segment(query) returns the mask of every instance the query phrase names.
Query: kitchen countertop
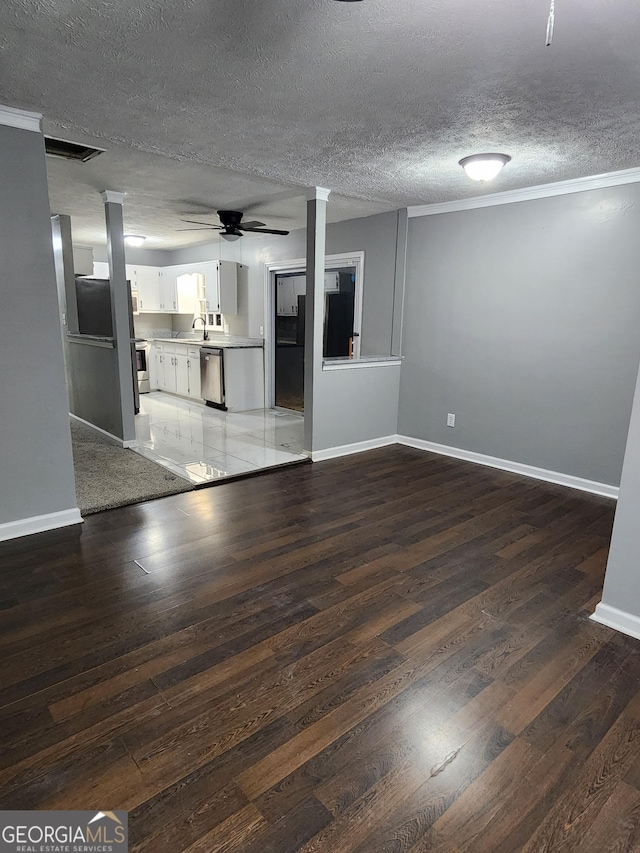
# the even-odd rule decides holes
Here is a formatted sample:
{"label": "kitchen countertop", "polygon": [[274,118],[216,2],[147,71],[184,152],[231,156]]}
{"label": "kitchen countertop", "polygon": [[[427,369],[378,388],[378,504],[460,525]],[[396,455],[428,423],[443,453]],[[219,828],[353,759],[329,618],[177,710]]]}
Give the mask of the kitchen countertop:
{"label": "kitchen countertop", "polygon": [[223,338],[211,338],[204,342],[202,338],[193,339],[181,338],[148,338],[147,341],[196,346],[200,347],[205,346],[216,348],[263,348],[263,340],[259,338],[246,338],[235,336],[230,336]]}

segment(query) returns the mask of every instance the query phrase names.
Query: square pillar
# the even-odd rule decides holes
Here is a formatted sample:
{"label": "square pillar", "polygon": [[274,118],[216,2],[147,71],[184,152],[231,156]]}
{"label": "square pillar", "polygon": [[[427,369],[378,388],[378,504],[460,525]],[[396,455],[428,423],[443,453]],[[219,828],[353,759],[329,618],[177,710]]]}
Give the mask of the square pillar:
{"label": "square pillar", "polygon": [[136,443],[134,386],[135,365],[133,361],[132,349],[133,327],[132,329],[130,294],[126,276],[124,241],[123,210],[124,193],[107,190],[101,193],[104,203],[107,234],[107,249],[109,268],[111,307],[121,405],[122,437],[125,446],[131,446]]}
{"label": "square pillar", "polygon": [[321,379],[323,356],[324,307],[324,280],[326,245],[326,208],[330,190],[325,188],[315,187],[307,194],[307,225],[305,331],[304,403],[305,407],[304,430],[304,450],[311,455],[314,449],[314,420],[316,416],[314,409],[314,387]]}

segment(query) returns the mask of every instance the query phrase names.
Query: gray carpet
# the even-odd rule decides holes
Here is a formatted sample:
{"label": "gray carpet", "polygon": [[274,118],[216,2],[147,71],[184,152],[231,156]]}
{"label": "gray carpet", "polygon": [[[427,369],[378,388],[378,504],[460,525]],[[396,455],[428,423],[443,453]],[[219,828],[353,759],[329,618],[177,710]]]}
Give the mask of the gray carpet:
{"label": "gray carpet", "polygon": [[120,448],[84,425],[72,420],[71,425],[75,476],[78,505],[83,516],[105,510],[192,490],[192,486],[185,480],[131,450]]}

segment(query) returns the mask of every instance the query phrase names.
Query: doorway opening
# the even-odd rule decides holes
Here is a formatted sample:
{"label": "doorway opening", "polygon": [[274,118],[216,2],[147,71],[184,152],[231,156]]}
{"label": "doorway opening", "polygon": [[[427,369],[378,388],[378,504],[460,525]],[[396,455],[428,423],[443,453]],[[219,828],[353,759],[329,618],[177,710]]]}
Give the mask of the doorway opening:
{"label": "doorway opening", "polygon": [[[285,264],[275,264],[267,270],[269,291],[267,300],[269,340],[266,360],[268,399],[270,407],[304,413],[305,319],[306,313],[306,267],[304,261],[292,261]],[[324,311],[323,358],[328,359],[358,358],[360,354],[360,330],[361,326],[363,253],[326,257],[324,284]]]}

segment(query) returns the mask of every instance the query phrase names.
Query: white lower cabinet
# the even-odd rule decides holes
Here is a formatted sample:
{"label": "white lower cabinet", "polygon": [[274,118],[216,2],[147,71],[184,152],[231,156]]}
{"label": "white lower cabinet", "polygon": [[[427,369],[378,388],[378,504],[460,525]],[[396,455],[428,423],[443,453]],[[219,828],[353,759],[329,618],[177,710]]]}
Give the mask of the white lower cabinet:
{"label": "white lower cabinet", "polygon": [[175,347],[165,345],[163,349],[164,361],[164,386],[160,389],[172,393],[177,393],[176,355]]}
{"label": "white lower cabinet", "polygon": [[152,351],[150,361],[152,365],[150,376],[152,390],[160,390],[195,399],[200,399],[200,369],[199,348],[180,344],[164,344],[160,342],[152,345]]}
{"label": "white lower cabinet", "polygon": [[151,359],[150,359],[154,366],[153,370],[150,373],[150,385],[152,390],[162,390],[165,386],[165,378],[164,353],[161,345],[153,345],[153,351]]}
{"label": "white lower cabinet", "polygon": [[[185,343],[164,343],[160,341],[151,344],[150,369],[151,390],[160,390],[201,401],[200,347]],[[233,412],[264,408],[264,378],[263,351],[261,347],[224,348],[224,375],[227,411]]]}
{"label": "white lower cabinet", "polygon": [[189,396],[189,375],[188,356],[186,348],[178,347],[174,359],[176,379],[176,393],[182,396]]}
{"label": "white lower cabinet", "polygon": [[189,396],[196,399],[201,399],[200,359],[200,352],[199,348],[189,348],[188,353],[188,362],[189,392]]}

